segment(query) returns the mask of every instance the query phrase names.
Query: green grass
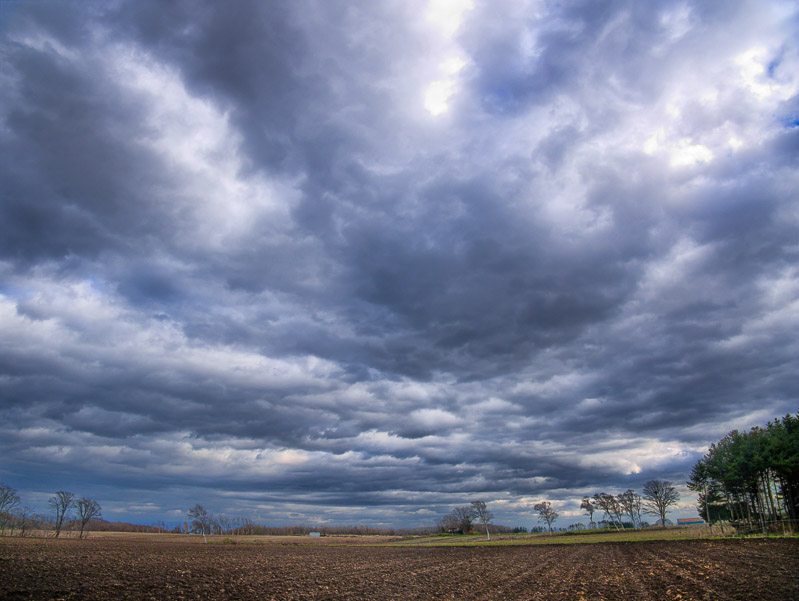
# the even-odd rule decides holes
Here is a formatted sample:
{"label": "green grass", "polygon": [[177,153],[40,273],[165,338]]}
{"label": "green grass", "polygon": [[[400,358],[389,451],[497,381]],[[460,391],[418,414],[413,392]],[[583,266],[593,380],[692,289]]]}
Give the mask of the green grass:
{"label": "green grass", "polygon": [[[336,547],[349,546],[449,547],[502,546],[553,545],[621,542],[638,542],[668,540],[707,540],[732,537],[732,528],[725,528],[726,536],[722,537],[719,528],[714,526],[712,534],[706,526],[676,526],[664,529],[655,527],[637,531],[629,530],[618,532],[614,530],[590,530],[557,532],[550,535],[545,533],[493,534],[489,542],[484,535],[442,535],[401,537],[341,535],[313,539],[306,536],[271,536],[267,535],[233,536],[211,535],[207,537],[208,544],[225,545],[255,545],[332,546]],[[88,537],[100,539],[146,540],[154,542],[180,542],[188,544],[203,544],[203,538],[198,535],[139,533],[93,532]],[[753,535],[746,538],[768,538],[764,535]],[[771,536],[776,539],[783,536]]]}
{"label": "green grass", "polygon": [[649,528],[641,530],[626,530],[619,532],[611,530],[591,530],[558,532],[551,534],[505,534],[493,535],[489,542],[484,535],[455,535],[435,536],[402,540],[383,544],[391,546],[455,546],[459,547],[490,546],[546,545],[621,542],[638,542],[668,540],[702,540],[731,538],[732,529],[725,529],[726,536],[721,536],[720,530],[716,526],[711,533],[706,526],[693,526],[679,527]]}

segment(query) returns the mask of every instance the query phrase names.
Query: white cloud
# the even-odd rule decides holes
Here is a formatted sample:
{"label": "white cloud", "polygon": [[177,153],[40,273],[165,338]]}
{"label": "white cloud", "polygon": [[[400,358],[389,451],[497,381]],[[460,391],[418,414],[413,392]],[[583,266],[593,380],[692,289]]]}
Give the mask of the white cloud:
{"label": "white cloud", "polygon": [[425,20],[438,30],[443,37],[451,37],[456,33],[460,26],[465,13],[474,9],[474,5],[473,0],[429,0],[424,13]]}

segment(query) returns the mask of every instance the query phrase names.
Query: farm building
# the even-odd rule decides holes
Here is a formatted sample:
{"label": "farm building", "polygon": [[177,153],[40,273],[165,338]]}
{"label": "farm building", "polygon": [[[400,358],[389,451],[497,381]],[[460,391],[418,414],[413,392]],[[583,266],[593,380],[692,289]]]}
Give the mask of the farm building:
{"label": "farm building", "polygon": [[677,518],[677,525],[694,525],[703,524],[706,522],[702,518],[696,517],[691,518]]}

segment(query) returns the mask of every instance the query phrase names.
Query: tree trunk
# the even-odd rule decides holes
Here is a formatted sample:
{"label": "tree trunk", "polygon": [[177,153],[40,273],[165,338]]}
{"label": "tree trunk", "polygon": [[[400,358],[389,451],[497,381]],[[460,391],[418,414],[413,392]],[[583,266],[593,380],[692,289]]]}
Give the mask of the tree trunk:
{"label": "tree trunk", "polygon": [[[769,470],[767,470],[765,476],[767,484],[768,498],[771,508],[773,519],[777,521],[781,520],[782,516],[780,514],[778,506],[774,498],[774,481],[772,477],[772,472]],[[783,533],[784,531],[784,522],[783,524]]]}

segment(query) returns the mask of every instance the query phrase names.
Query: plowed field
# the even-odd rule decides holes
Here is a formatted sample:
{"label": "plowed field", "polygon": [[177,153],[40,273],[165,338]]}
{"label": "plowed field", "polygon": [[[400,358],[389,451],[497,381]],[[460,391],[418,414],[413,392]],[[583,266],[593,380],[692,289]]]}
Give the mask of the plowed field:
{"label": "plowed field", "polygon": [[117,540],[54,540],[6,538],[0,541],[0,599],[96,599],[213,600],[217,599],[266,600],[373,600],[388,599],[519,600],[752,600],[799,600],[799,540],[660,541],[656,542],[497,547],[446,548],[330,546],[204,545]]}

